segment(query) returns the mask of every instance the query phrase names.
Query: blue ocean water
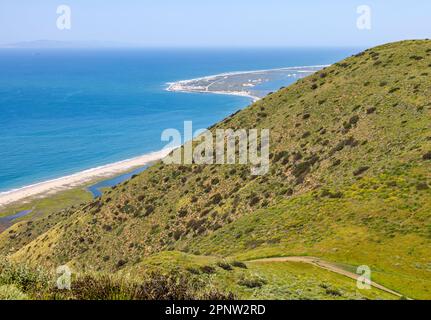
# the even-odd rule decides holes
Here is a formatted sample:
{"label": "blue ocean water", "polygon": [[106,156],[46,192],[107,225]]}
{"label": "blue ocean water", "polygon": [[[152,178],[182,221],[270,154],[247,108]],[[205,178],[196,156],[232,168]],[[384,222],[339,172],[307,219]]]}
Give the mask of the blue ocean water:
{"label": "blue ocean water", "polygon": [[[102,50],[6,49],[0,50],[0,192],[47,180],[159,150],[166,145],[160,139],[161,132],[168,128],[182,129],[183,121],[192,120],[195,129],[205,128],[211,125],[250,103],[248,98],[231,96],[166,92],[166,83],[225,72],[276,68],[294,66],[329,64],[359,51],[353,48],[331,49],[259,49],[236,50],[228,49],[209,50],[205,49],[106,49]],[[275,83],[274,90],[280,88],[280,83]]]}

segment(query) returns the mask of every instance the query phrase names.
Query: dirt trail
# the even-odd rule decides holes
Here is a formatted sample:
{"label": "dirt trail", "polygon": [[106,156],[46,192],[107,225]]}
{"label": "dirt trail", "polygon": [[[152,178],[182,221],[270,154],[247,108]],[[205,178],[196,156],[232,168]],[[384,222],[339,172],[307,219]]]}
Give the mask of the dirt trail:
{"label": "dirt trail", "polygon": [[[343,275],[352,279],[357,280],[360,275],[345,270],[333,263],[325,261],[319,258],[305,256],[303,257],[285,257],[271,258],[251,260],[247,262],[298,262],[310,264],[338,274]],[[403,297],[403,295],[372,281],[371,282],[371,286],[381,290],[399,297]]]}

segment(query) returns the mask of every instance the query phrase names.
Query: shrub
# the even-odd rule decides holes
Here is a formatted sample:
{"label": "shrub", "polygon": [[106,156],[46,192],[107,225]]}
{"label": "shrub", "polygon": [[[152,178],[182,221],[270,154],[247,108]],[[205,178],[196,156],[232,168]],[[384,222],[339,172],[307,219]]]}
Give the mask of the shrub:
{"label": "shrub", "polygon": [[312,134],[308,131],[304,133],[301,138],[304,139],[308,138],[308,137]]}
{"label": "shrub", "polygon": [[326,78],[327,77],[327,73],[323,72],[319,75],[321,79],[322,78]]}
{"label": "shrub", "polygon": [[220,203],[222,199],[222,196],[218,193],[216,194],[213,196],[212,195],[211,202],[216,205]]}
{"label": "shrub", "polygon": [[359,120],[359,116],[357,115],[354,116],[349,119],[349,124],[354,125],[356,125],[357,124]]}
{"label": "shrub", "polygon": [[127,261],[120,259],[117,263],[116,267],[119,269],[123,267],[126,263],[127,265]]}
{"label": "shrub", "polygon": [[245,265],[243,262],[235,261],[233,261],[232,264],[232,266],[237,267],[235,268],[247,269],[246,263]]}
{"label": "shrub", "polygon": [[244,286],[248,288],[260,288],[264,285],[267,284],[267,281],[261,277],[253,276],[254,277],[246,278],[244,277],[239,280],[238,283],[239,285]]}
{"label": "shrub", "polygon": [[354,171],[354,176],[358,176],[369,170],[369,167],[367,166],[363,166]]}
{"label": "shrub", "polygon": [[212,274],[216,272],[215,268],[211,266],[202,266],[200,269],[202,273],[208,274]]}
{"label": "shrub", "polygon": [[72,279],[72,285],[71,290],[58,290],[55,285],[55,278],[44,273],[30,269],[24,266],[12,265],[4,259],[0,261],[0,299],[16,299],[21,300],[30,298],[41,299],[59,300],[63,299],[68,300],[187,300],[206,299],[219,300],[236,299],[232,293],[225,293],[213,288],[208,289],[206,283],[202,280],[192,277],[188,274],[175,272],[168,274],[153,272],[149,274],[141,281],[132,281],[128,279],[106,274],[96,275],[91,274],[79,275]]}
{"label": "shrub", "polygon": [[136,211],[135,207],[129,204],[127,204],[123,206],[120,211],[121,211],[122,213],[129,214],[136,212]]}
{"label": "shrub", "polygon": [[411,55],[413,56],[410,56],[410,59],[418,61],[425,59],[421,56],[415,55]]}
{"label": "shrub", "polygon": [[332,164],[332,167],[335,167],[340,165],[341,164],[341,160],[340,159],[336,159]]}
{"label": "shrub", "polygon": [[352,137],[349,137],[348,139],[341,141],[329,152],[330,157],[331,156],[338,152],[342,150],[347,146],[354,147],[358,145],[360,143]]}
{"label": "shrub", "polygon": [[221,223],[216,222],[216,223],[212,225],[212,230],[215,231],[221,228],[223,226],[219,224]]}
{"label": "shrub", "polygon": [[416,186],[416,189],[419,191],[428,190],[429,188],[428,184],[426,182],[422,182],[420,184],[419,182]]}
{"label": "shrub", "polygon": [[328,190],[324,189],[321,193],[321,196],[333,199],[339,199],[344,197],[344,195],[343,193],[338,191],[339,192],[332,192]]}
{"label": "shrub", "polygon": [[152,272],[141,282],[133,282],[122,279],[117,279],[112,276],[105,275],[99,276],[86,275],[73,281],[72,289],[70,292],[66,292],[64,298],[68,298],[78,300],[182,300],[205,299],[209,297],[216,298],[219,300],[234,298],[233,294],[226,294],[214,289],[210,291],[205,290],[206,285],[202,281],[191,277],[186,274],[174,273],[166,275],[156,272]]}
{"label": "shrub", "polygon": [[296,178],[302,177],[308,173],[311,169],[311,167],[320,159],[316,156],[312,156],[309,160],[303,162],[296,165],[293,170],[292,173]]}
{"label": "shrub", "polygon": [[424,159],[422,160],[431,160],[431,151],[429,152],[428,152],[425,154],[424,154],[422,158]]}
{"label": "shrub", "polygon": [[216,264],[218,265],[217,266],[224,270],[229,271],[233,270],[232,266],[229,263],[225,262],[220,262]]}
{"label": "shrub", "polygon": [[292,188],[284,188],[280,190],[279,194],[282,195],[288,196],[292,196],[294,192]]}
{"label": "shrub", "polygon": [[187,228],[193,228],[191,229],[195,230],[199,229],[204,223],[205,225],[206,219],[199,220],[193,219],[191,219],[187,224]]}
{"label": "shrub", "polygon": [[253,206],[260,202],[260,198],[257,196],[255,195],[251,197],[249,204],[251,206]]}
{"label": "shrub", "polygon": [[200,275],[200,273],[199,269],[193,267],[189,267],[185,269],[190,273],[194,275]]}
{"label": "shrub", "polygon": [[376,109],[375,107],[370,107],[372,108],[367,109],[367,114],[371,114],[375,113]]}
{"label": "shrub", "polygon": [[176,241],[180,239],[183,233],[181,230],[176,230],[173,234],[173,236]]}
{"label": "shrub", "polygon": [[178,216],[181,217],[185,217],[188,213],[187,209],[180,209],[178,212]]}
{"label": "shrub", "polygon": [[326,294],[333,296],[342,296],[342,293],[337,289],[328,287],[325,291],[326,291]]}
{"label": "shrub", "polygon": [[288,158],[289,157],[289,153],[286,151],[282,151],[278,153],[274,156],[274,162],[277,162],[281,160],[282,159]]}

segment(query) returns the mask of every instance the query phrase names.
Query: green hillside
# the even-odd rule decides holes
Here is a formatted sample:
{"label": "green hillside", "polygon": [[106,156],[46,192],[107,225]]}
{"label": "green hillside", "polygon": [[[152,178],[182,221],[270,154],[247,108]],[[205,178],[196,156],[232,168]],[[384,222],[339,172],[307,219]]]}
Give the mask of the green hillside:
{"label": "green hillside", "polygon": [[158,163],[138,176],[106,192],[101,199],[53,213],[48,221],[56,221],[47,227],[47,219],[34,219],[31,223],[21,222],[0,235],[0,252],[14,263],[43,266],[48,270],[67,263],[76,273],[113,273],[137,280],[151,270],[176,270],[203,279],[210,278],[210,283],[219,290],[230,292],[241,298],[341,299],[368,298],[398,298],[379,290],[356,290],[355,281],[343,276],[305,263],[282,262],[249,262],[253,260],[270,257],[307,256],[319,257],[349,270],[356,270],[356,266],[367,265],[372,269],[373,281],[411,298],[431,298],[431,40],[396,42],[371,49],[333,65],[284,89],[270,95],[212,127],[213,131],[218,128],[244,129],[259,128],[271,130],[271,166],[268,175],[252,176],[248,165],[166,165]]}

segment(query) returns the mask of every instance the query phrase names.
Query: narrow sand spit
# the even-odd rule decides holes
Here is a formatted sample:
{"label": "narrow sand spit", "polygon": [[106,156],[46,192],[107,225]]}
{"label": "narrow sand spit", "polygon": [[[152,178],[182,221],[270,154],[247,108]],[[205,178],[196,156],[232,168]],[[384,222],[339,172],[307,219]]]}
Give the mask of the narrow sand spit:
{"label": "narrow sand spit", "polygon": [[206,93],[210,94],[229,95],[246,97],[252,99],[254,103],[258,101],[262,98],[252,95],[249,91],[212,91],[207,88],[198,88],[194,87],[192,88],[190,87],[186,84],[182,83],[182,81],[181,81],[174,83],[170,83],[167,89],[165,90],[174,92],[193,93]]}
{"label": "narrow sand spit", "polygon": [[[285,71],[295,71],[299,73],[312,73],[316,71],[329,66],[330,65],[317,65],[315,66],[304,66],[269,69],[249,71],[241,71],[224,73],[197,78],[168,83],[167,91],[190,93],[205,93],[240,96],[251,98],[255,102],[263,98],[253,94],[252,90],[215,90],[210,87],[222,80],[225,80],[231,77],[249,75],[253,76]],[[242,84],[244,88],[253,88],[254,86],[246,82]]]}
{"label": "narrow sand spit", "polygon": [[106,165],[87,170],[63,177],[27,186],[22,188],[0,193],[0,208],[16,202],[28,200],[32,198],[40,198],[49,195],[54,194],[58,192],[76,187],[81,186],[96,179],[114,176],[161,159],[167,156],[172,150],[170,149],[165,149],[160,151],[148,154],[134,158]]}

